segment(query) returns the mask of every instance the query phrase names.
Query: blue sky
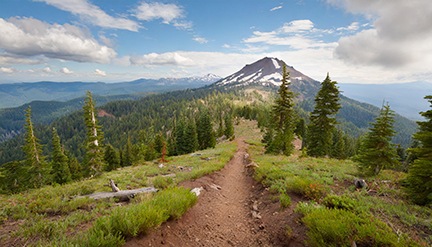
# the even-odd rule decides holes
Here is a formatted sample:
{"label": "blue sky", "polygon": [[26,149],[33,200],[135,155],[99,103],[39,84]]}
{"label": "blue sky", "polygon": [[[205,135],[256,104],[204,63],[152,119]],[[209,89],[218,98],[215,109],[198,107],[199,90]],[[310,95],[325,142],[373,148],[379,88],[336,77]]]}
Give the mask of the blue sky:
{"label": "blue sky", "polygon": [[115,82],[146,78],[202,76],[211,73],[224,77],[265,56],[277,57],[303,73],[321,81],[329,71],[331,78],[341,83],[396,83],[416,81],[432,81],[432,2],[428,0],[319,0],[267,1],[251,0],[128,1],[106,0],[1,0],[0,5],[0,83],[43,81],[96,81]]}

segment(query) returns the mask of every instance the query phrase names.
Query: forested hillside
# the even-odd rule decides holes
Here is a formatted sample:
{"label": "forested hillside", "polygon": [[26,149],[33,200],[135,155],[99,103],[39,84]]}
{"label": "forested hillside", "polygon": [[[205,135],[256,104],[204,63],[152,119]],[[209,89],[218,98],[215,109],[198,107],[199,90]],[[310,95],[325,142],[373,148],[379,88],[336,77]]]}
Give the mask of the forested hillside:
{"label": "forested hillside", "polygon": [[[74,99],[65,102],[57,101],[33,101],[18,107],[0,109],[0,143],[13,137],[22,132],[24,123],[25,122],[24,111],[30,104],[33,109],[33,122],[39,124],[49,124],[54,120],[62,116],[70,114],[74,111],[82,109],[84,97]],[[145,93],[121,95],[103,96],[95,95],[96,105],[100,106],[112,101],[131,99],[138,99],[150,93],[145,92]]]}
{"label": "forested hillside", "polygon": [[[231,111],[234,117],[244,117],[248,119],[256,119],[264,126],[268,120],[269,103],[273,101],[275,93],[274,89],[259,87],[241,87],[233,89],[219,88],[210,88],[191,89],[147,96],[137,100],[127,100],[111,102],[99,108],[109,114],[99,118],[99,122],[105,135],[106,142],[118,149],[124,149],[129,139],[131,143],[137,149],[144,135],[152,140],[160,131],[166,141],[173,129],[175,121],[183,117],[192,119],[196,117],[200,107],[208,110],[213,120],[214,129],[218,127],[222,113]],[[51,131],[54,126],[58,130],[62,145],[82,162],[84,152],[83,143],[85,138],[84,120],[82,116],[82,111],[75,111],[69,115],[61,117],[49,124],[37,124],[35,128],[36,136],[41,139],[44,145],[44,154],[48,156],[51,146]],[[347,134],[355,138],[365,133],[368,127],[368,122],[373,122],[375,117],[379,115],[379,108],[365,103],[361,103],[342,96],[341,98],[342,108],[337,116],[342,130]],[[21,135],[13,139],[0,144],[0,164],[15,160],[21,160],[25,157],[21,149],[23,142],[23,136]],[[396,116],[397,123],[395,129],[398,133],[394,140],[395,144],[400,144],[407,149],[410,143],[410,137],[415,130],[416,124],[412,121],[400,116]],[[315,103],[311,100],[296,101],[295,107],[299,116],[303,118],[308,122],[308,115]],[[33,118],[37,119],[38,111],[37,106],[32,105]]]}

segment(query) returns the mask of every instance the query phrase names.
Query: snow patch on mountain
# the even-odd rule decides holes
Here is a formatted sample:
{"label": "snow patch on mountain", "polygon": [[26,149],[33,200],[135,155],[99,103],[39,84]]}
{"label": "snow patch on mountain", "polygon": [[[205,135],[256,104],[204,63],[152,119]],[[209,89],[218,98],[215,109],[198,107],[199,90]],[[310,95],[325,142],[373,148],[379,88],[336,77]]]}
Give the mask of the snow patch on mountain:
{"label": "snow patch on mountain", "polygon": [[279,61],[277,61],[273,58],[271,58],[272,61],[275,68],[276,69],[277,69],[281,68],[278,62]]}

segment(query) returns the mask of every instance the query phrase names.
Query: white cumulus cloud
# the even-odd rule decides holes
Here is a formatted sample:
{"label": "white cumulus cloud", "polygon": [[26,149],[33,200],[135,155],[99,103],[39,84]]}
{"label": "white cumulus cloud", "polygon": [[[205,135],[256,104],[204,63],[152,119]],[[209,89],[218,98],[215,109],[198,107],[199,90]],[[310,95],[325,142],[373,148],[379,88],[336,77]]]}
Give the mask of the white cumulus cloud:
{"label": "white cumulus cloud", "polygon": [[432,59],[432,24],[432,2],[423,0],[412,0],[408,1],[400,0],[394,0],[390,1],[384,0],[367,1],[355,0],[326,0],[331,4],[344,9],[348,12],[356,14],[361,14],[372,21],[373,24],[370,29],[364,30],[348,37],[342,37],[335,51],[335,55],[344,61],[355,64],[368,65],[378,65],[391,68],[409,66],[414,67],[429,64]]}
{"label": "white cumulus cloud", "polygon": [[10,18],[7,20],[0,18],[0,48],[17,57],[28,58],[42,55],[48,58],[59,59],[80,62],[108,63],[118,54],[111,48],[100,44],[86,33],[86,31],[76,26],[68,24],[61,25],[57,24],[50,24],[31,18]]}
{"label": "white cumulus cloud", "polygon": [[146,21],[150,21],[160,19],[162,19],[162,23],[172,25],[179,29],[191,29],[192,25],[192,22],[183,20],[186,16],[184,9],[180,6],[171,3],[167,4],[156,2],[146,3],[148,2],[142,2],[134,11],[133,9],[133,14],[137,19]]}
{"label": "white cumulus cloud", "polygon": [[98,69],[96,69],[93,73],[93,75],[102,76],[106,76],[106,72]]}
{"label": "white cumulus cloud", "polygon": [[[3,53],[1,54],[0,55],[0,63],[1,65],[20,64],[26,64],[31,65],[44,63],[45,62],[43,58],[41,57],[36,58],[32,59],[19,56],[12,54]],[[1,40],[1,36],[0,38]]]}
{"label": "white cumulus cloud", "polygon": [[201,44],[208,43],[208,40],[197,35],[194,35],[194,36],[193,40],[200,43]]}
{"label": "white cumulus cloud", "polygon": [[92,4],[86,0],[33,0],[36,1],[45,2],[45,3],[53,6],[64,11],[66,11],[78,16],[85,21],[87,21],[94,25],[106,28],[123,29],[133,31],[138,31],[139,26],[137,22],[124,18],[120,18],[112,17],[102,10],[97,6]]}
{"label": "white cumulus cloud", "polygon": [[16,70],[15,68],[5,67],[0,67],[0,72],[5,73],[12,73],[16,71]]}
{"label": "white cumulus cloud", "polygon": [[184,66],[184,67],[196,65],[192,59],[182,56],[180,53],[176,52],[168,52],[166,53],[159,54],[155,53],[152,53],[145,55],[130,58],[130,60],[131,64],[135,65],[152,66]]}
{"label": "white cumulus cloud", "polygon": [[62,73],[65,74],[73,74],[74,72],[65,67],[62,68],[58,71]]}
{"label": "white cumulus cloud", "polygon": [[51,71],[52,70],[48,67],[45,67],[42,71],[46,73],[50,73]]}
{"label": "white cumulus cloud", "polygon": [[325,33],[329,33],[329,30],[321,30],[314,28],[314,24],[309,20],[296,20],[285,24],[281,27],[273,31],[268,32],[254,31],[252,36],[243,40],[243,42],[247,44],[256,43],[263,43],[271,45],[277,45],[288,46],[294,49],[319,48],[318,47],[334,48],[336,44],[332,43],[326,43],[319,40],[315,38],[318,34]]}

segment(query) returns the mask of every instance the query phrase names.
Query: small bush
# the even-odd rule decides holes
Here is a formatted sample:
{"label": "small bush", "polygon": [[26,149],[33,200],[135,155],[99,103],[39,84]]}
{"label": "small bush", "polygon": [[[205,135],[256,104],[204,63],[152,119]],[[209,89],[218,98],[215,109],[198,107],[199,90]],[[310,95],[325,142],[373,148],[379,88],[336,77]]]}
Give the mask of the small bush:
{"label": "small bush", "polygon": [[318,208],[319,208],[322,206],[317,203],[313,201],[309,203],[307,202],[300,202],[297,204],[297,208],[294,210],[295,212],[300,214],[304,216],[307,215]]}
{"label": "small bush", "polygon": [[170,177],[166,177],[159,176],[155,177],[153,181],[153,185],[155,188],[162,189],[166,189],[169,185],[173,184],[173,179]]}
{"label": "small bush", "polygon": [[283,193],[279,195],[280,205],[281,203],[281,208],[285,208],[290,206],[291,204],[291,198],[287,195],[284,193]]}
{"label": "small bush", "polygon": [[312,200],[317,201],[325,196],[325,188],[320,184],[314,182],[314,180],[307,178],[296,176],[294,177],[290,177],[286,179],[287,190],[306,197]]}
{"label": "small bush", "polygon": [[330,208],[343,209],[347,210],[351,210],[355,209],[356,202],[355,200],[344,195],[342,196],[333,195],[329,195],[323,200],[322,204]]}

